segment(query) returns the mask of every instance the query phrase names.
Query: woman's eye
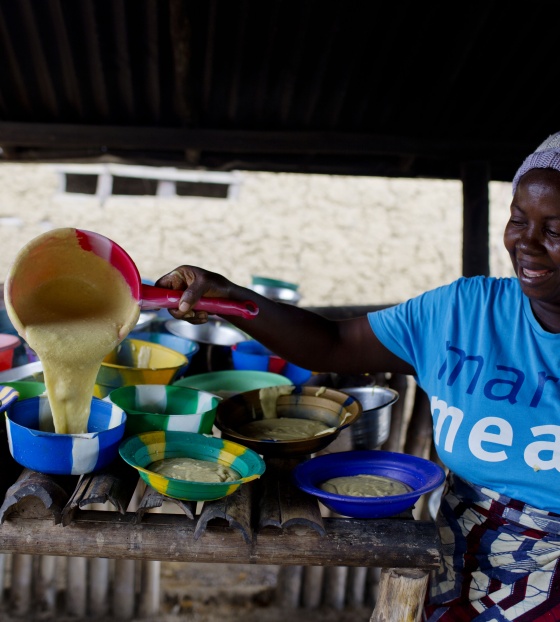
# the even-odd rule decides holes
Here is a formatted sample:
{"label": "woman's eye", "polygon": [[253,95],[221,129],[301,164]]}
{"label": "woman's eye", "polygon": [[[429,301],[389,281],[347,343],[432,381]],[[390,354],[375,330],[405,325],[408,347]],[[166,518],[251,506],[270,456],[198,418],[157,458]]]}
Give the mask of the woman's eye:
{"label": "woman's eye", "polygon": [[560,237],[560,231],[557,231],[549,229],[548,228],[547,233],[550,237],[556,238]]}

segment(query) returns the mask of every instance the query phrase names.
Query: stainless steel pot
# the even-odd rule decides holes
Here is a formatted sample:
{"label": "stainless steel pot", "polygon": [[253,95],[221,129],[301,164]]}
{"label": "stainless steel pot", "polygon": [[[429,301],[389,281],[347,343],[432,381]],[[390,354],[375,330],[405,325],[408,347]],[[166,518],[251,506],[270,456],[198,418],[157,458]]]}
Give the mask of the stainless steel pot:
{"label": "stainless steel pot", "polygon": [[339,390],[358,399],[362,406],[362,415],[350,428],[354,449],[374,449],[379,447],[388,439],[390,431],[392,406],[399,398],[398,392],[389,388],[379,386],[348,387],[341,387]]}
{"label": "stainless steel pot", "polygon": [[168,320],[165,324],[166,330],[175,335],[186,338],[199,343],[200,347],[199,351],[193,358],[188,370],[188,375],[195,375],[199,373],[232,369],[231,352],[231,346],[249,338],[245,333],[231,324],[220,319],[211,318],[204,324],[195,325],[182,320]]}

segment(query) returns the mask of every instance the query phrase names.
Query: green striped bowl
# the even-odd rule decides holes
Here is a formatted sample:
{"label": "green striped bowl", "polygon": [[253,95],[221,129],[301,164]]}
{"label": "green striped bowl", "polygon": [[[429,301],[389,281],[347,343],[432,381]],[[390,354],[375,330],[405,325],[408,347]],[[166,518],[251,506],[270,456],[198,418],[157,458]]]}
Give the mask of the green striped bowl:
{"label": "green striped bowl", "polygon": [[[121,443],[119,450],[121,457],[130,465],[137,469],[141,478],[150,486],[165,496],[183,500],[200,501],[208,501],[222,498],[235,492],[241,485],[258,478],[264,473],[265,464],[262,458],[254,451],[239,444],[219,438],[202,435],[198,433],[159,431],[139,434],[128,438]],[[240,474],[241,478],[232,482],[214,483],[179,480],[150,471],[150,465],[158,459],[186,457],[218,463],[232,468]]]}
{"label": "green striped bowl", "polygon": [[209,392],[190,388],[167,385],[141,384],[139,385],[121,387],[112,391],[105,399],[120,407],[127,415],[127,421],[125,435],[129,436],[150,431],[175,431],[205,433],[211,434],[215,418],[217,406],[221,398]]}

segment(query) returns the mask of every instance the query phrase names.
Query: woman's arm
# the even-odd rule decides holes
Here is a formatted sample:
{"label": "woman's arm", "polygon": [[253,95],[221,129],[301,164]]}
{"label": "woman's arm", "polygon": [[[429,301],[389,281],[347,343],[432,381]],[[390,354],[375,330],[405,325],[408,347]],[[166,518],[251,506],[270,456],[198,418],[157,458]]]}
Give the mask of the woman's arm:
{"label": "woman's arm", "polygon": [[330,320],[320,315],[293,305],[276,302],[260,295],[252,290],[236,285],[221,275],[191,266],[180,266],[157,281],[156,286],[179,290],[184,290],[177,310],[170,310],[170,314],[177,319],[183,319],[197,324],[207,322],[208,312],[192,310],[193,305],[202,297],[217,297],[240,301],[250,300],[259,307],[259,314],[251,320],[233,316],[226,316],[227,320],[280,356],[299,366],[318,372],[334,372],[342,374],[356,374],[388,371],[409,374],[415,374],[411,366],[384,347],[374,334],[366,316],[348,320]]}

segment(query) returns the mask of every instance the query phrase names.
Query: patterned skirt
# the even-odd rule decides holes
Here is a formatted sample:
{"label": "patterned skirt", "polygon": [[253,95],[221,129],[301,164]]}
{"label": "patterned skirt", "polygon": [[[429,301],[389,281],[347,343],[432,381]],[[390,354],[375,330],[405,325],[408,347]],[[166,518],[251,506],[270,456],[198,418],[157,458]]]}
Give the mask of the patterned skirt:
{"label": "patterned skirt", "polygon": [[450,474],[443,494],[437,521],[443,545],[443,562],[441,567],[433,573],[424,612],[426,622],[511,622],[560,622],[560,515],[540,510],[485,488],[476,486]]}

